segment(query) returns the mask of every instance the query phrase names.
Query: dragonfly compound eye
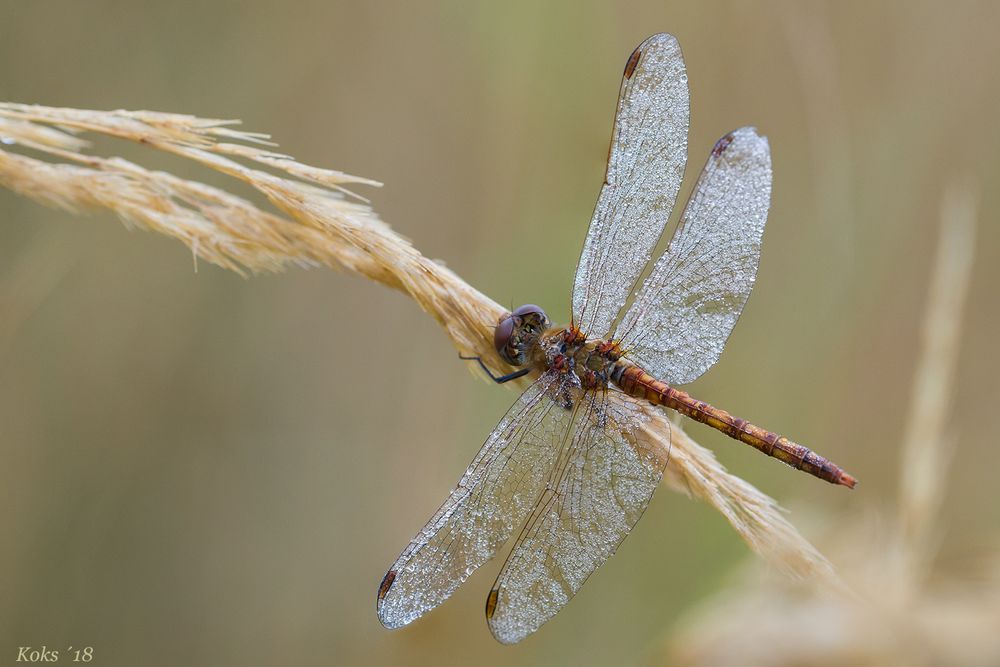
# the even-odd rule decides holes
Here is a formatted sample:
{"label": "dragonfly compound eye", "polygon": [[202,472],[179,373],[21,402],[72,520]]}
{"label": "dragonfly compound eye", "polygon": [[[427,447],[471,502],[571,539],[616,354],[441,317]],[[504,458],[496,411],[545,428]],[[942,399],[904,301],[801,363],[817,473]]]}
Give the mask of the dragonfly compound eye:
{"label": "dragonfly compound eye", "polygon": [[509,363],[513,363],[508,357],[506,350],[514,330],[515,321],[513,315],[507,315],[499,321],[495,329],[494,336],[494,342],[495,348],[500,356]]}
{"label": "dragonfly compound eye", "polygon": [[529,304],[520,307],[500,320],[496,327],[494,335],[494,344],[499,355],[508,363],[515,366],[521,366],[525,364],[530,356],[530,349],[545,329],[549,326],[549,322],[543,310],[538,306]]}
{"label": "dragonfly compound eye", "polygon": [[512,314],[515,317],[524,318],[530,315],[535,315],[541,321],[547,321],[546,315],[542,308],[533,304],[525,304],[514,310]]}

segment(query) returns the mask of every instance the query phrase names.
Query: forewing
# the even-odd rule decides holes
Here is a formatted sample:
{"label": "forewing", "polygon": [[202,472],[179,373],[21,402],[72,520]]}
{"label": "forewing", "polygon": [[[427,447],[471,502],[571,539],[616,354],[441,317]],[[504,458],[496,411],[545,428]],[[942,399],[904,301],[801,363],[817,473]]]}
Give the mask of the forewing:
{"label": "forewing", "polygon": [[570,424],[571,412],[553,400],[567,390],[558,374],[546,373],[525,391],[495,428],[445,503],[417,535],[388,571],[379,589],[377,607],[379,619],[384,626],[393,629],[407,624],[447,599],[480,565],[491,559],[530,512],[558,454],[556,445]]}
{"label": "forewing", "polygon": [[762,237],[770,201],[772,172],[768,142],[749,126],[728,134],[716,144],[682,216],[677,231],[613,335],[628,355],[652,374],[670,384],[684,384],[697,378],[717,361],[753,287],[759,262]]}
{"label": "forewing", "polygon": [[658,34],[647,39],[635,50],[627,63],[621,86],[605,179],[578,264],[573,293],[574,323],[590,338],[604,338],[630,295],[672,211],[683,175],[687,152],[689,101],[686,72],[677,39],[667,34]]}
{"label": "forewing", "polygon": [[607,393],[587,393],[588,399],[578,402],[570,429],[568,446],[563,449],[553,480],[541,493],[538,503],[501,572],[487,601],[487,615],[492,633],[502,643],[516,643],[536,630],[571,599],[594,570],[610,556],[642,515],[662,476],[665,460],[660,453],[645,449],[631,434],[644,418],[636,399],[611,388]]}

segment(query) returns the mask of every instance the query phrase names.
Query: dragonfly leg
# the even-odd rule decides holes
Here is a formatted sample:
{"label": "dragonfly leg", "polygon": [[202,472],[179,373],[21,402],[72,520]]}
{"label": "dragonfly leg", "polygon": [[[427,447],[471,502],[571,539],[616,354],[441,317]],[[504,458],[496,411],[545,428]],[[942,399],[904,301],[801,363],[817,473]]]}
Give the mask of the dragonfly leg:
{"label": "dragonfly leg", "polygon": [[521,377],[529,373],[531,369],[527,368],[521,369],[505,375],[495,377],[479,356],[471,356],[467,357],[459,354],[459,358],[463,360],[475,360],[486,374],[497,384],[501,384]]}

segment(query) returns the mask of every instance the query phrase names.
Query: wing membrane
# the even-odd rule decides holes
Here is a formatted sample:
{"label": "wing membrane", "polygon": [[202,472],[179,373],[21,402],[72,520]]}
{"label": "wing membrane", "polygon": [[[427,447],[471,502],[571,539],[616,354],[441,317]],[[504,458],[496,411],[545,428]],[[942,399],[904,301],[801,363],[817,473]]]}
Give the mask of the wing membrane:
{"label": "wing membrane", "polygon": [[770,201],[771,185],[771,165],[768,141],[747,126],[725,136],[715,146],[681,218],[677,231],[614,334],[630,357],[654,375],[671,384],[684,384],[697,378],[717,361],[753,287],[759,261],[761,242]]}
{"label": "wing membrane", "polygon": [[627,436],[643,418],[637,400],[615,389],[604,394],[589,392],[577,404],[569,434],[569,443],[559,461],[554,481],[543,490],[537,505],[500,574],[487,601],[487,615],[493,635],[502,643],[515,643],[536,630],[571,599],[594,570],[610,556],[640,518],[661,479],[665,461]]}
{"label": "wing membrane", "polygon": [[674,205],[686,162],[689,113],[689,97],[684,63],[677,40],[668,34],[657,34],[640,44],[630,58],[622,81],[605,179],[578,264],[573,293],[574,322],[588,337],[604,338],[624,305],[662,232]]}
{"label": "wing membrane", "polygon": [[392,565],[380,587],[377,606],[379,618],[384,626],[394,628],[407,624],[447,599],[473,571],[492,557],[528,515],[558,456],[557,444],[570,424],[571,412],[552,399],[566,390],[557,374],[544,375],[525,391],[495,428],[447,500]]}

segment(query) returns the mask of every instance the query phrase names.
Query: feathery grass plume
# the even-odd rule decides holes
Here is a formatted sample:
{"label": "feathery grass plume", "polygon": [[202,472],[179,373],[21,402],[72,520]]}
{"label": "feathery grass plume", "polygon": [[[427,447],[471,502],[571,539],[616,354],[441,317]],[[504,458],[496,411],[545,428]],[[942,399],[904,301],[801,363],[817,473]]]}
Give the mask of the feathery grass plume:
{"label": "feathery grass plume", "polygon": [[[347,185],[379,185],[374,181],[305,165],[269,149],[268,136],[234,130],[235,122],[145,111],[94,111],[0,103],[0,184],[43,204],[70,211],[109,210],[127,225],[155,231],[180,240],[191,249],[195,257],[238,272],[278,271],[290,265],[344,268],[408,294],[441,324],[460,353],[478,355],[496,372],[504,367],[492,344],[493,330],[483,323],[496,321],[506,311],[439,263],[426,258],[376,216],[369,206],[347,189]],[[650,421],[637,437],[669,459],[667,484],[711,504],[728,520],[752,549],[779,567],[804,577],[834,579],[830,563],[787,522],[776,502],[725,469],[708,450],[695,443],[676,425],[669,428],[661,411],[647,405]],[[224,190],[145,168],[126,160],[83,154],[88,144],[77,135],[85,131],[132,141],[191,160],[246,183],[265,195],[282,215],[267,212]],[[42,154],[46,159],[10,152],[16,145]]]}
{"label": "feathery grass plume", "polygon": [[900,603],[904,603],[907,595],[921,586],[933,554],[933,528],[946,488],[946,473],[953,450],[953,441],[947,430],[958,358],[963,306],[970,278],[975,242],[976,196],[972,190],[952,184],[945,192],[942,204],[942,230],[939,240],[922,329],[923,354],[915,371],[910,402],[911,407],[902,444],[898,504],[898,532],[895,569]]}
{"label": "feathery grass plume", "polygon": [[846,584],[857,593],[853,595],[825,595],[815,588],[756,578],[728,592],[674,629],[662,656],[671,665],[842,665],[846,664],[967,665],[1000,665],[1000,551],[987,556],[978,580],[936,577],[934,586],[925,580],[935,553],[934,528],[946,483],[953,438],[948,427],[950,399],[953,395],[963,312],[973,261],[977,198],[974,186],[960,182],[949,186],[943,197],[938,241],[922,330],[922,349],[916,368],[905,436],[901,446],[899,503],[893,518],[880,524],[856,517],[847,529],[832,531],[830,551]]}

